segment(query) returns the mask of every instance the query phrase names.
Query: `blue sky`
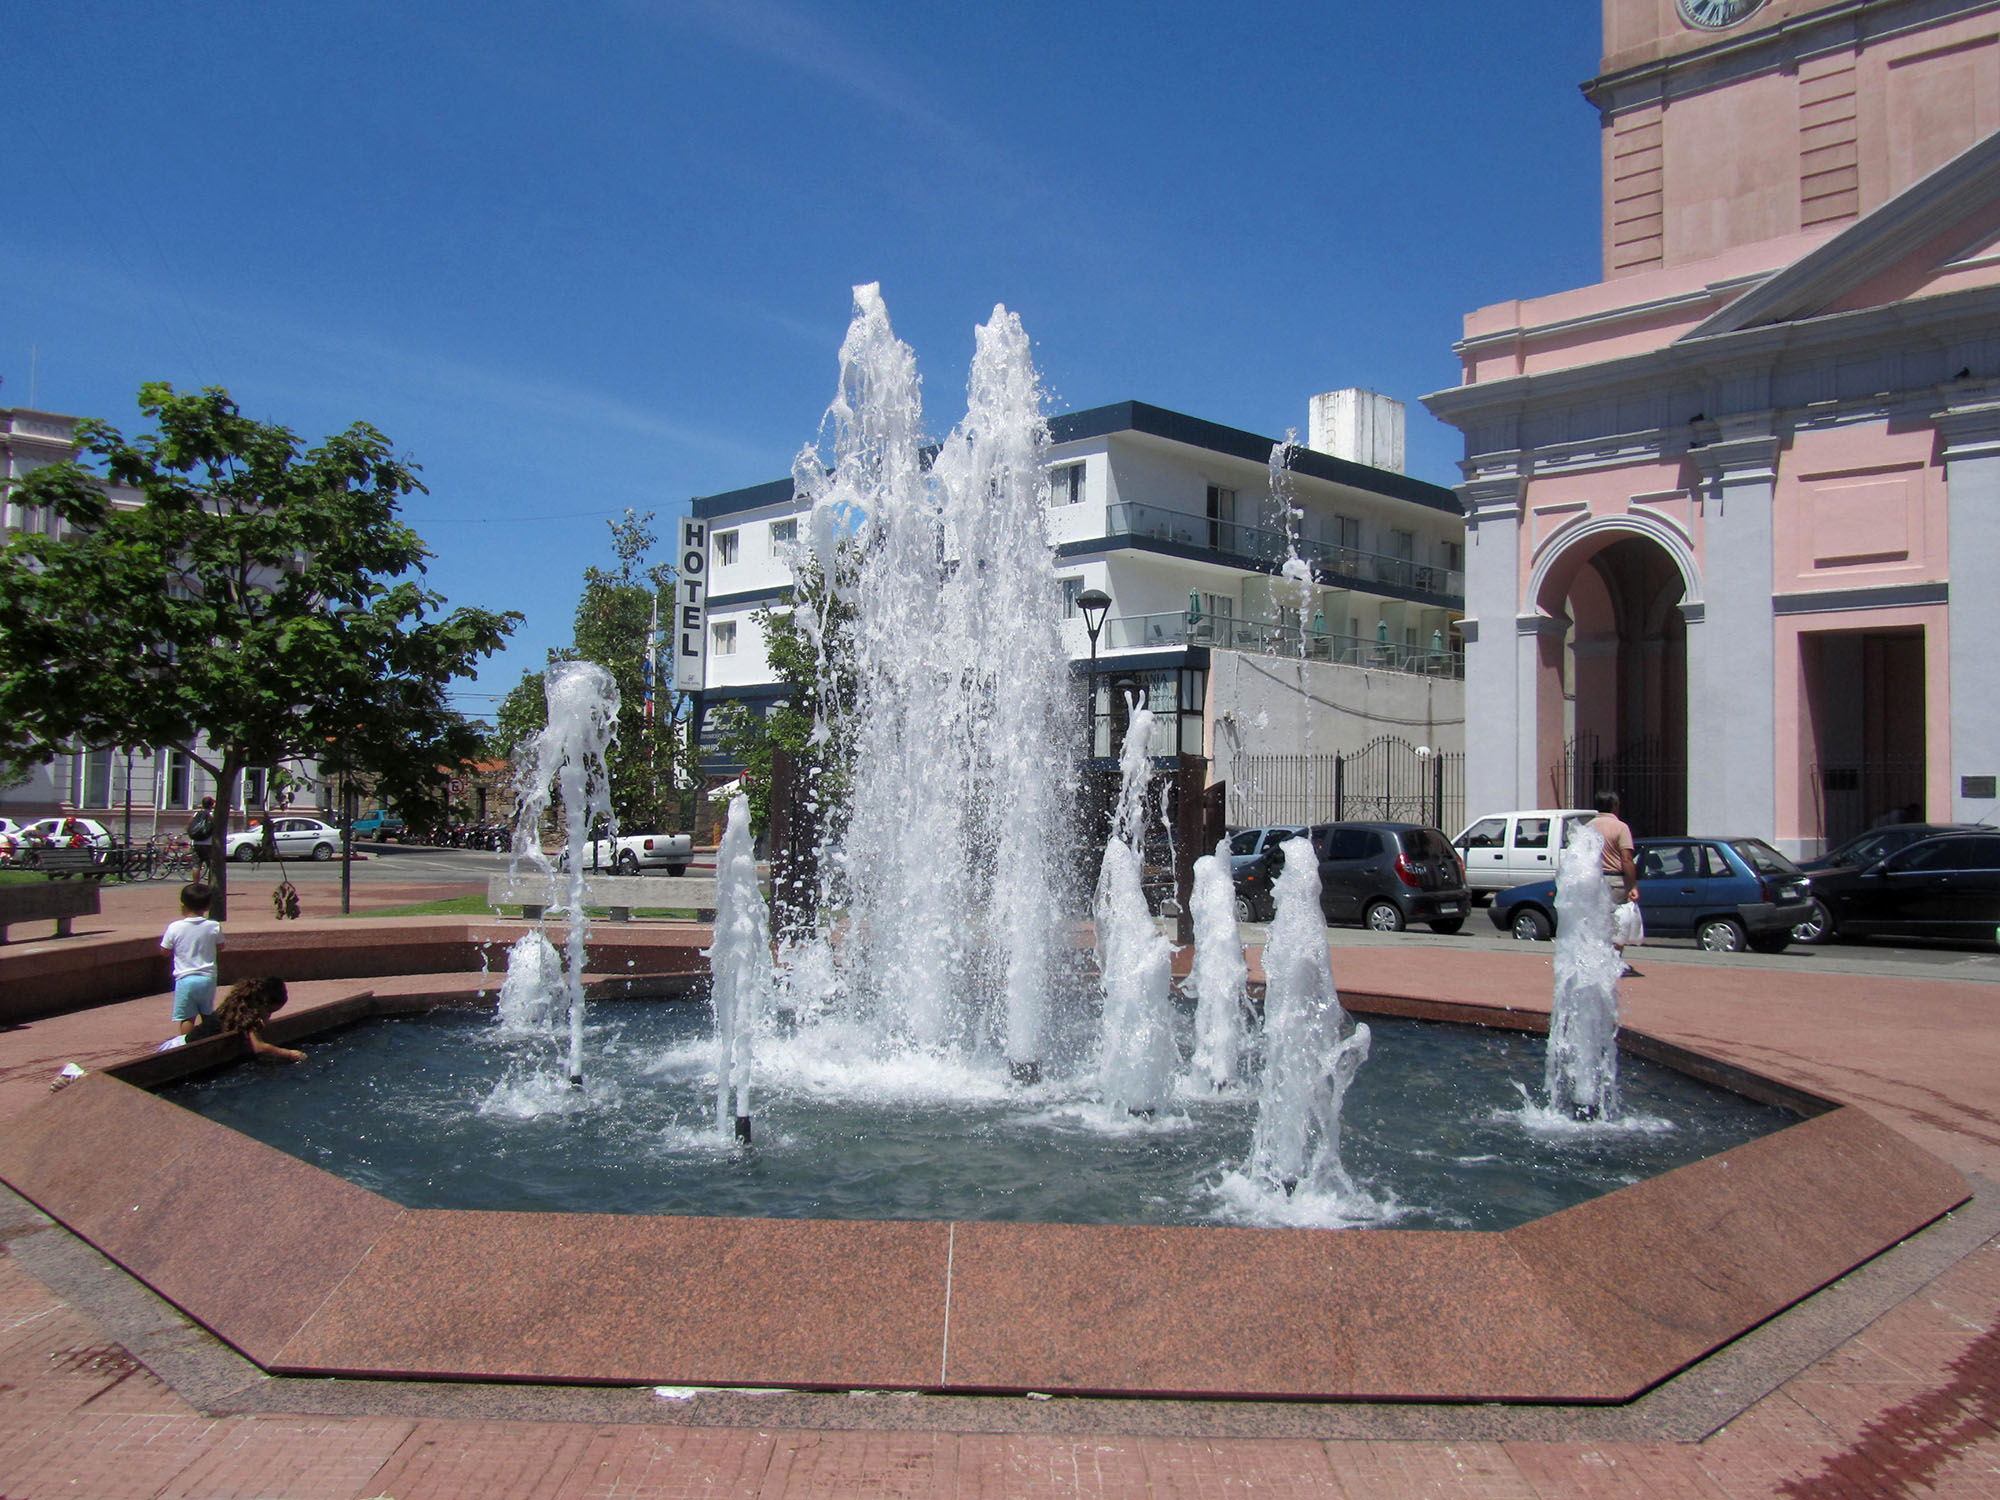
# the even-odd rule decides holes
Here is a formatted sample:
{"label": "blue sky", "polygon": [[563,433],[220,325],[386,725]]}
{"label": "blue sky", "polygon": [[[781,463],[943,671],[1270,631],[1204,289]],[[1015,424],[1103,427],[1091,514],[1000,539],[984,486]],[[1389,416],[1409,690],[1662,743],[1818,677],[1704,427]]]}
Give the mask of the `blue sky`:
{"label": "blue sky", "polygon": [[68,0],[9,11],[9,83],[0,104],[13,172],[0,232],[0,403],[105,417],[133,431],[140,382],[226,386],[248,413],[314,439],[366,419],[422,467],[429,489],[406,512],[436,554],[429,580],[454,602],[523,610],[528,621],[459,704],[476,715],[567,635],[583,568],[611,561],[605,521],[627,507],[658,512],[663,538],[689,498],[784,476],[831,398],[852,284],[877,280],[925,375],[929,426],[940,436],[960,414],[973,327],[1002,302],[1023,316],[1056,411],[1135,398],[1273,436],[1303,425],[1311,393],[1360,384],[1410,403],[1410,472],[1451,484],[1460,445],[1415,399],[1458,379],[1451,348],[1466,310],[1597,280],[1597,118],[1575,89],[1598,63],[1599,5],[1580,0],[1479,4],[920,4],[897,0],[572,0],[571,4],[216,0],[188,7]]}

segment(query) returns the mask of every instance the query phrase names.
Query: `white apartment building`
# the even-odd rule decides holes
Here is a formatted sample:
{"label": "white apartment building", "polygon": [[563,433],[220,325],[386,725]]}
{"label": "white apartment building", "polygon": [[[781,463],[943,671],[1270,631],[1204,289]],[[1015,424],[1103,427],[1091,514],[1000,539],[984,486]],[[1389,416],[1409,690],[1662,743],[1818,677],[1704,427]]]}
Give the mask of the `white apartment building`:
{"label": "white apartment building", "polygon": [[[120,836],[129,824],[134,838],[179,831],[204,796],[216,794],[213,778],[182,749],[160,747],[139,749],[81,748],[38,766],[23,785],[0,789],[0,813],[26,823],[69,809],[98,820]],[[34,468],[74,458],[77,417],[21,408],[0,408],[0,514],[8,540],[26,532],[60,536],[63,524],[53,512],[17,502],[14,483]],[[237,805],[230,811],[240,815],[264,806],[268,772],[252,768],[241,777]],[[138,492],[113,486],[109,493],[115,505],[141,504]]]}
{"label": "white apartment building", "polygon": [[[1140,687],[1159,720],[1157,752],[1207,755],[1221,779],[1235,754],[1344,751],[1391,732],[1438,750],[1462,750],[1463,521],[1454,492],[1402,474],[1402,406],[1370,392],[1342,391],[1313,398],[1307,444],[1293,447],[1280,484],[1299,513],[1295,546],[1314,574],[1309,612],[1273,591],[1293,540],[1271,495],[1273,439],[1132,401],[1052,417],[1050,538],[1056,549],[1072,659],[1087,665],[1092,648],[1075,599],[1095,588],[1113,600],[1097,644],[1096,754],[1113,754],[1124,690]],[[790,479],[692,500],[692,514],[708,524],[709,578],[705,713],[728,701],[759,711],[782,695],[767,664],[758,612],[784,608],[792,580],[788,559],[801,517]]]}

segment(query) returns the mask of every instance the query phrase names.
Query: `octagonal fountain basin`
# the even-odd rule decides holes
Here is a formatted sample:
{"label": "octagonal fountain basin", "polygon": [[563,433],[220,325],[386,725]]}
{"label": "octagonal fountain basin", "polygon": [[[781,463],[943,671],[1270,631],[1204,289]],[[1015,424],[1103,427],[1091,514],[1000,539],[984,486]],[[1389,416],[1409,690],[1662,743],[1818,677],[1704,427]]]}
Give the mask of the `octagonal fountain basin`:
{"label": "octagonal fountain basin", "polygon": [[[592,1383],[1310,1399],[1615,1402],[1632,1398],[1942,1215],[1969,1195],[1957,1173],[1865,1114],[1679,1054],[1676,1059],[1795,1109],[1796,1124],[1504,1230],[1339,1229],[498,1211],[407,1207],[135,1086],[205,1060],[169,1054],[84,1078],[0,1125],[0,1179],[265,1369],[279,1374]],[[363,994],[291,1019],[286,1036],[406,1004]],[[1348,996],[1355,1009],[1477,1014],[1438,1001]],[[1673,1052],[1628,1032],[1627,1051]]]}
{"label": "octagonal fountain basin", "polygon": [[549,1033],[508,1031],[483,1010],[451,1009],[364,1021],[317,1045],[305,1069],[225,1068],[162,1089],[162,1097],[411,1208],[680,1214],[751,1218],[988,1220],[1047,1223],[1508,1229],[1796,1124],[1801,1114],[1634,1056],[1620,1070],[1624,1105],[1615,1121],[1578,1124],[1537,1107],[1546,1045],[1538,1033],[1377,1016],[1372,1065],[1353,1086],[1344,1115],[1343,1156],[1356,1186],[1350,1194],[1285,1196],[1259,1189],[1243,1174],[1258,1108],[1253,1092],[1183,1091],[1169,1107],[1139,1118],[1097,1104],[1090,1076],[1017,1088],[998,1058],[991,1065],[850,1053],[841,1034],[795,1033],[765,1050],[754,1146],[719,1136],[713,1116],[715,1046],[705,1005],[629,1002],[592,1009],[587,1087],[570,1088]]}

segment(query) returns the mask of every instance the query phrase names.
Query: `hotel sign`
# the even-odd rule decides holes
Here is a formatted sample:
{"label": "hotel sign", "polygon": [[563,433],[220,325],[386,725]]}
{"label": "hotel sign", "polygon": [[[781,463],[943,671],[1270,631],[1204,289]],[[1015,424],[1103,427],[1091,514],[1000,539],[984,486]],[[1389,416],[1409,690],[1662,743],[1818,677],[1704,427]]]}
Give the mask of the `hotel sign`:
{"label": "hotel sign", "polygon": [[706,625],[709,562],[708,553],[708,523],[690,515],[679,520],[678,578],[672,625],[672,658],[675,689],[684,692],[699,692],[705,687]]}

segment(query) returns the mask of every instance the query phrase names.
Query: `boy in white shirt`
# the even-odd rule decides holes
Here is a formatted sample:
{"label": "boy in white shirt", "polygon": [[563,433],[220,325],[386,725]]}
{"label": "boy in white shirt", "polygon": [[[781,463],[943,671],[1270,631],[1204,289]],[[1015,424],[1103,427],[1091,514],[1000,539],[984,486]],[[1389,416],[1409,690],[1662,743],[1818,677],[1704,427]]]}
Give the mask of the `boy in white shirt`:
{"label": "boy in white shirt", "polygon": [[160,942],[161,949],[171,951],[174,986],[173,1018],[180,1033],[187,1033],[214,1010],[217,981],[217,951],[223,940],[220,925],[207,917],[212,901],[212,889],[202,881],[185,885],[181,892],[182,917],[166,927]]}

